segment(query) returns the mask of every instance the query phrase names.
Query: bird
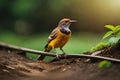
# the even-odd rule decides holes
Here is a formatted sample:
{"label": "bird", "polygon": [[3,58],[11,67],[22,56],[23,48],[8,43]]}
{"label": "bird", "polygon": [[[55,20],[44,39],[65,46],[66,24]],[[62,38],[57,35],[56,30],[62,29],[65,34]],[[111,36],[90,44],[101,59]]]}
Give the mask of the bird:
{"label": "bird", "polygon": [[[60,48],[60,49],[63,53],[64,55],[65,53],[64,49],[63,51],[63,46],[68,42],[71,36],[71,31],[69,27],[70,27],[71,23],[77,22],[77,20],[72,20],[69,18],[64,18],[60,20],[57,27],[54,29],[53,30],[49,36],[48,39],[47,43],[44,48],[46,49],[43,51],[48,52],[49,52],[53,49]],[[43,60],[45,57],[45,55],[41,55],[38,59],[39,60]],[[58,55],[55,56],[58,57]]]}

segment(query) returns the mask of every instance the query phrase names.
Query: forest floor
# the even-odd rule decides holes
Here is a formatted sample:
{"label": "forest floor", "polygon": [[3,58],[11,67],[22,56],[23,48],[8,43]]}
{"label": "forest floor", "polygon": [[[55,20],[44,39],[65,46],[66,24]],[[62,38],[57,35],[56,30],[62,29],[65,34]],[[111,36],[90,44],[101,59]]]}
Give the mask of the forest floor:
{"label": "forest floor", "polygon": [[[77,58],[63,59],[55,62],[47,63],[49,62],[34,61],[27,58],[23,56],[18,54],[14,51],[4,50],[0,50],[0,80],[120,80],[120,63],[112,63],[111,67],[107,68],[99,68],[98,65],[100,61],[101,60],[96,60],[88,62],[85,61],[88,59],[84,58]],[[117,52],[110,54],[104,55],[106,54],[102,54],[102,56],[106,56],[110,57],[119,58],[120,60],[120,51],[117,51]]]}

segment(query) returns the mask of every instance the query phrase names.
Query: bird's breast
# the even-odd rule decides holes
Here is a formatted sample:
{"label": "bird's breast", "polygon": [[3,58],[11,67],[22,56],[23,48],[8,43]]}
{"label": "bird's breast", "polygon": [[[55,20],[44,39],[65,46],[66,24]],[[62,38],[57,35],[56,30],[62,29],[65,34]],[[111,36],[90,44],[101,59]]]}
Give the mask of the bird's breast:
{"label": "bird's breast", "polygon": [[62,32],[59,30],[58,33],[58,35],[55,41],[55,47],[61,47],[65,45],[68,41],[71,36],[71,32],[68,33],[70,34],[66,34]]}
{"label": "bird's breast", "polygon": [[71,36],[71,32],[68,33],[70,34],[66,34],[60,31],[62,30],[58,29],[57,36],[54,40],[51,41],[49,45],[53,47],[51,48],[60,48],[64,46],[68,41]]}
{"label": "bird's breast", "polygon": [[60,31],[64,34],[70,34],[71,32],[69,28],[61,28]]}
{"label": "bird's breast", "polygon": [[65,40],[70,38],[71,34],[71,32],[69,31],[65,31],[65,33],[60,30],[58,32],[58,38],[61,40]]}

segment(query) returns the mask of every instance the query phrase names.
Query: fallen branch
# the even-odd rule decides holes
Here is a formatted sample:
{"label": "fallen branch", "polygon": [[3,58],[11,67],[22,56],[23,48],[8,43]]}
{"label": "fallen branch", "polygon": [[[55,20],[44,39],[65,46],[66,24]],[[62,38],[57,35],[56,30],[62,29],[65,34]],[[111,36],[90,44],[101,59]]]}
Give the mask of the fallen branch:
{"label": "fallen branch", "polygon": [[[43,55],[47,56],[56,57],[56,55],[48,52],[45,52],[36,50],[25,48],[12,45],[4,43],[0,43],[0,47],[3,48],[14,50],[20,51],[27,52],[35,54]],[[114,62],[120,63],[120,59],[111,58],[107,57],[97,56],[90,55],[80,54],[67,54],[66,57],[69,58],[88,58],[93,59],[106,60]],[[101,51],[96,51],[98,52],[94,52],[97,53],[101,53]]]}
{"label": "fallen branch", "polygon": [[47,56],[55,57],[57,55],[53,54],[48,53],[50,52],[45,52],[31,49],[17,46],[4,43],[0,43],[0,47],[1,47],[14,50],[26,52],[31,53],[37,54],[42,55],[40,54]]}

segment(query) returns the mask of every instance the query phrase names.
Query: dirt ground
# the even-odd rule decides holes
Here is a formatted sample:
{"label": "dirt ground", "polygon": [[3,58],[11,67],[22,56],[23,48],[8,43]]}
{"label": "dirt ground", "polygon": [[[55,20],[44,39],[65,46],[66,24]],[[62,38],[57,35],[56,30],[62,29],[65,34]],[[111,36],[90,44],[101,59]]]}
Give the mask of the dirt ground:
{"label": "dirt ground", "polygon": [[[109,68],[98,68],[98,65],[99,61],[89,62],[84,62],[87,60],[84,58],[79,58],[73,59],[75,58],[70,59],[66,59],[50,63],[45,62],[35,61],[28,59],[25,57],[18,54],[15,53],[17,52],[13,52],[5,50],[0,50],[0,80],[120,80],[120,64],[118,63],[112,63],[112,66]],[[119,56],[120,59],[120,52],[117,57]],[[111,56],[110,53],[109,55]]]}

